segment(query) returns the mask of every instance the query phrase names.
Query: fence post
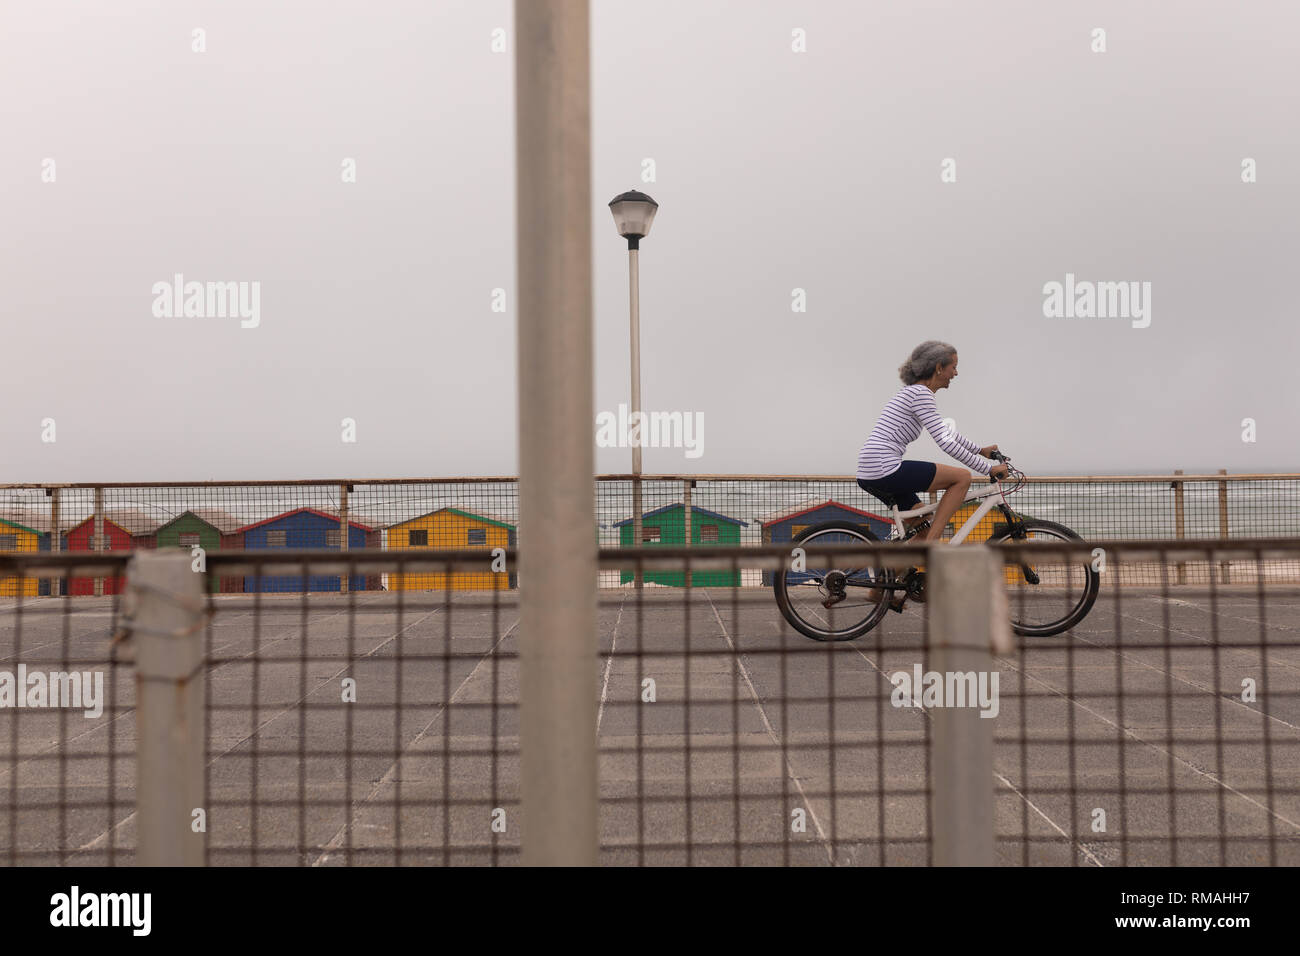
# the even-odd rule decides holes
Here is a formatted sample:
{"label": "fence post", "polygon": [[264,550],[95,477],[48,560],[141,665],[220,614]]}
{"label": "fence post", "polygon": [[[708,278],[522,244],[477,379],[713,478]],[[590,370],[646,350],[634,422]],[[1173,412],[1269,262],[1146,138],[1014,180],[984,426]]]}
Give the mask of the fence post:
{"label": "fence post", "polygon": [[[348,492],[349,486],[345,483],[340,485],[340,550],[345,557],[349,549],[349,539]],[[340,592],[346,594],[349,590],[350,569],[345,563],[344,572],[341,577]]]}
{"label": "fence post", "polygon": [[[933,860],[939,866],[990,866],[994,864],[994,807],[993,762],[994,718],[982,717],[978,701],[959,707],[949,700],[932,712],[932,780]],[[928,559],[932,583],[929,591],[929,668],[940,675],[974,673],[976,689],[982,674],[992,700],[996,700],[996,687],[993,683],[993,646],[1008,646],[1009,625],[1006,596],[1000,560],[985,544],[959,547],[931,546]]]}
{"label": "fence post", "polygon": [[[634,474],[632,480],[633,485],[632,494],[633,525],[632,529],[633,547],[638,548],[643,547],[642,494],[641,478],[638,469]],[[644,581],[641,561],[637,560],[634,567],[634,588],[639,590],[643,588]],[[634,447],[634,455],[639,454],[639,449]]]}
{"label": "fence post", "polygon": [[[691,479],[683,479],[683,519],[684,537],[683,546],[689,548],[692,544],[692,487],[694,483]],[[683,573],[683,586],[689,586],[693,581],[694,575],[688,573],[684,568]]]}
{"label": "fence post", "polygon": [[170,550],[137,552],[128,564],[127,628],[134,646],[137,687],[137,803],[138,865],[145,866],[198,866],[204,863],[204,833],[192,831],[193,811],[202,807],[204,755],[203,606],[202,575],[192,571],[189,553]]}
{"label": "fence post", "polygon": [[[56,554],[61,552],[60,515],[61,499],[61,489],[54,488],[50,490],[51,501],[50,552]],[[49,596],[61,596],[63,578],[59,575],[50,580]]]}
{"label": "fence post", "polygon": [[684,527],[684,539],[683,546],[688,547],[692,546],[692,487],[694,483],[691,479],[684,479],[683,483]]}
{"label": "fence post", "polygon": [[[103,550],[104,519],[103,508],[103,487],[95,487],[94,492],[94,514],[92,526],[92,534],[90,551],[95,552]],[[104,592],[104,577],[95,577],[93,583],[93,596],[102,596]]]}
{"label": "fence post", "polygon": [[[1219,524],[1220,538],[1225,539],[1229,538],[1228,491],[1228,484],[1225,479],[1218,482],[1219,488]],[[1221,577],[1221,583],[1225,584],[1229,583],[1230,575],[1230,561],[1224,561],[1220,563]],[[1222,468],[1217,471],[1221,475],[1227,475],[1227,470]]]}
{"label": "fence post", "polygon": [[524,865],[593,865],[597,862],[596,679],[596,549],[590,527],[594,459],[589,12],[586,0],[515,0],[516,155],[520,476],[520,672],[521,846]]}
{"label": "fence post", "polygon": [[[1185,519],[1184,482],[1175,480],[1173,484],[1175,493],[1175,537],[1180,540],[1185,538]],[[1177,584],[1182,585],[1186,584],[1186,563],[1181,561],[1176,564],[1177,572]],[[1184,473],[1182,469],[1176,469],[1173,474],[1180,475]]]}

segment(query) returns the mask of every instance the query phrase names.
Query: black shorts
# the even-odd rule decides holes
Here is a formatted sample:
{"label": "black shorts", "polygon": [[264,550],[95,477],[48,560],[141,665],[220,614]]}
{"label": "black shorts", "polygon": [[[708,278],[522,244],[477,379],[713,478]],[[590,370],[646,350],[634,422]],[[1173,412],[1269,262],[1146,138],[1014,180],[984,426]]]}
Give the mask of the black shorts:
{"label": "black shorts", "polygon": [[911,510],[921,503],[917,492],[928,490],[934,480],[938,466],[933,462],[910,460],[903,460],[897,470],[888,475],[873,479],[858,479],[859,486],[883,501],[879,492],[885,492],[896,499],[901,510]]}

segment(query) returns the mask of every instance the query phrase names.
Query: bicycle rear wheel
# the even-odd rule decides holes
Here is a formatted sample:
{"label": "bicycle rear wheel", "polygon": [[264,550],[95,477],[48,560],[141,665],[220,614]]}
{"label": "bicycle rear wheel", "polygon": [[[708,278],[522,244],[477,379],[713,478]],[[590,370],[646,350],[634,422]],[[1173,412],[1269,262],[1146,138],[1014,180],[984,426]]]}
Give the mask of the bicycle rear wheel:
{"label": "bicycle rear wheel", "polygon": [[[874,628],[888,611],[890,597],[895,593],[888,585],[896,585],[897,577],[893,571],[865,566],[869,558],[855,559],[859,566],[838,568],[827,567],[824,559],[809,558],[803,571],[795,571],[788,567],[774,573],[773,586],[776,602],[784,618],[799,632],[817,641],[845,641],[854,639]],[[879,540],[868,528],[846,521],[831,521],[812,526],[795,537],[791,547],[833,544],[874,542]],[[872,588],[882,589],[874,600],[871,595]]]}

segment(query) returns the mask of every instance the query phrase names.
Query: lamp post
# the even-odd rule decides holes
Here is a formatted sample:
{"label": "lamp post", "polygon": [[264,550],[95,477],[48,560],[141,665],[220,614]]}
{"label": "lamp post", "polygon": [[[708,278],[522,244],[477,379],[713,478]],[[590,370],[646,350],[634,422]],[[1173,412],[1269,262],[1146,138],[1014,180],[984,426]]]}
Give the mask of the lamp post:
{"label": "lamp post", "polygon": [[[648,234],[659,204],[644,193],[632,189],[615,197],[609,204],[619,235],[627,239],[629,253],[630,299],[631,407],[629,421],[637,421],[637,440],[633,445],[633,545],[639,549],[642,545],[642,495],[641,482],[642,462],[641,429],[644,424],[641,412],[639,328],[639,241]],[[639,589],[643,586],[642,569],[638,563],[634,576],[634,586]]]}

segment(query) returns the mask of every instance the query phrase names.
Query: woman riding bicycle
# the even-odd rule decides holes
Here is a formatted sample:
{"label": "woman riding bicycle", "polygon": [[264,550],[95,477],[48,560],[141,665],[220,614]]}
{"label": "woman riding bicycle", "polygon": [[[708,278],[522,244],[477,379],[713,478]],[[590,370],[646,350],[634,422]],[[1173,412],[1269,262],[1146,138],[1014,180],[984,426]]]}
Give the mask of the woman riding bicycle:
{"label": "woman riding bicycle", "polygon": [[[1018,636],[1049,637],[1069,631],[1089,613],[1099,593],[1100,575],[1080,547],[1081,537],[1064,525],[1016,514],[1006,503],[1006,494],[1017,490],[1027,479],[994,444],[982,448],[946,426],[938,412],[934,394],[956,378],[958,357],[953,345],[929,340],[916,348],[899,370],[904,385],[886,405],[858,457],[858,485],[894,509],[892,519],[898,521],[899,512],[918,510],[934,516],[930,528],[916,526],[926,515],[906,519],[913,535],[937,544],[958,509],[965,501],[980,502],[953,540],[962,540],[970,525],[996,508],[1005,520],[995,524],[987,539],[990,544],[1013,544],[1000,555],[1006,585],[1017,600],[1008,600],[1011,625]],[[775,600],[785,620],[799,632],[817,641],[853,641],[879,624],[889,611],[902,611],[907,600],[926,601],[926,576],[922,562],[897,575],[892,566],[913,561],[886,563],[854,556],[848,566],[810,567],[796,562],[772,575]],[[825,521],[802,529],[793,539],[799,550],[839,544],[872,545],[880,539],[855,517]],[[969,494],[972,475],[967,469],[904,459],[907,447],[925,428],[941,448],[968,467],[998,479],[1009,476],[1013,482]],[[939,503],[920,508],[919,491],[944,492]],[[1054,551],[1037,548],[1034,542],[1072,546],[1058,559]]]}
{"label": "woman riding bicycle", "polygon": [[[905,386],[888,401],[869,437],[860,449],[856,475],[860,487],[888,504],[889,497],[896,500],[900,510],[911,510],[921,503],[917,493],[944,491],[931,525],[920,540],[937,540],[967,495],[972,475],[965,469],[928,462],[902,459],[908,444],[919,437],[923,426],[942,450],[969,467],[998,479],[1007,474],[1006,464],[991,465],[982,458],[998,450],[997,444],[981,447],[946,426],[937,411],[935,392],[948,386],[957,375],[957,351],[950,344],[932,340],[917,346],[898,371]],[[909,528],[924,518],[914,518],[907,521]]]}

